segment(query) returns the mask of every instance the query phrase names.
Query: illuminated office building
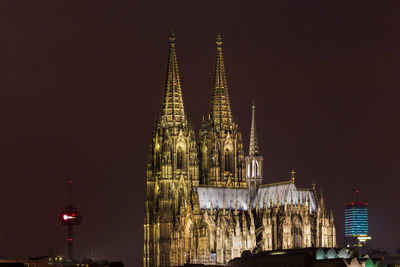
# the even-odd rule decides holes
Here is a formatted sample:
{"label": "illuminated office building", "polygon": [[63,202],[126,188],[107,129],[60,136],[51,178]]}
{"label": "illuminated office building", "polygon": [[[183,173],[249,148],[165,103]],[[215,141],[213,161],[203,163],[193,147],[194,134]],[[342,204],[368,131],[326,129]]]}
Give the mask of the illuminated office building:
{"label": "illuminated office building", "polygon": [[356,200],[350,203],[345,206],[345,242],[347,246],[362,246],[368,240],[372,238],[369,236],[368,227],[368,206],[367,208],[368,203],[359,200],[359,190],[356,190]]}

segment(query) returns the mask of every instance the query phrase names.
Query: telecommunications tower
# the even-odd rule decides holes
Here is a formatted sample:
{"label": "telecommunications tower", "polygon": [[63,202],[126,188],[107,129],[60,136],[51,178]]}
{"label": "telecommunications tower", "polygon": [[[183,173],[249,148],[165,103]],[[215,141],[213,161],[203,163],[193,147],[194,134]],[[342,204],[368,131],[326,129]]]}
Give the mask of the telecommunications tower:
{"label": "telecommunications tower", "polygon": [[73,260],[74,255],[73,254],[73,243],[74,239],[73,234],[73,226],[75,225],[79,225],[84,217],[80,215],[80,214],[79,210],[73,206],[72,205],[72,181],[70,178],[68,181],[68,204],[62,211],[59,216],[59,221],[61,225],[66,225],[68,230],[67,234],[67,238],[68,256],[69,260]]}

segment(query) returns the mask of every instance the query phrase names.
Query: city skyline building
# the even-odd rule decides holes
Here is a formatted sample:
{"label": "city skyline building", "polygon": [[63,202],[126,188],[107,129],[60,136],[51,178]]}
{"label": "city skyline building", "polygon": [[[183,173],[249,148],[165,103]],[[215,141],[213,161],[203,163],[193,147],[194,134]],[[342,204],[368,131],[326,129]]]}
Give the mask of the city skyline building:
{"label": "city skyline building", "polygon": [[256,107],[254,103],[251,107],[251,127],[249,153],[245,158],[241,132],[233,115],[230,103],[222,49],[222,37],[217,35],[217,52],[208,115],[202,122],[197,141],[193,128],[185,112],[176,53],[175,35],[171,32],[167,71],[161,115],[155,122],[149,149],[147,172],[144,230],[144,266],[179,266],[189,263],[225,264],[233,258],[240,257],[243,251],[258,249],[269,251],[283,249],[318,247],[336,247],[336,230],[332,211],[327,210],[322,191],[318,195],[315,183],[309,188],[298,187],[295,181],[295,170],[290,171],[289,176],[280,182],[263,184],[264,177],[268,180],[263,169],[263,158],[259,147],[256,126]]}
{"label": "city skyline building", "polygon": [[368,222],[368,202],[360,201],[358,188],[355,192],[356,197],[355,201],[345,205],[345,245],[349,247],[356,246],[363,246],[367,241],[371,239],[369,235]]}

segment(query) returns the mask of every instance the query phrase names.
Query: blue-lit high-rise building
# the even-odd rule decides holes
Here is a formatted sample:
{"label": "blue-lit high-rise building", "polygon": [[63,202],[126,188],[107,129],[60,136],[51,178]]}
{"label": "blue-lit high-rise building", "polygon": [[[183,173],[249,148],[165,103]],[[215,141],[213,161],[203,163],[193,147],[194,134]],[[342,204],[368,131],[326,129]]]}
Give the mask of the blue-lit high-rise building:
{"label": "blue-lit high-rise building", "polygon": [[368,240],[372,238],[369,236],[368,225],[368,203],[359,200],[359,190],[356,190],[356,200],[346,205],[345,206],[345,242],[347,246],[362,246]]}

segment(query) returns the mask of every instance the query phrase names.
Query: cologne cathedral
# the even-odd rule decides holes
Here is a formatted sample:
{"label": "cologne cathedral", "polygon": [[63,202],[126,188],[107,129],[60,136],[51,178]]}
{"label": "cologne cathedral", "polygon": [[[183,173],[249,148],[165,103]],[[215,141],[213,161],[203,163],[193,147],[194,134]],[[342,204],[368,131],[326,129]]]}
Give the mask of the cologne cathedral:
{"label": "cologne cathedral", "polygon": [[263,184],[263,158],[258,145],[255,115],[255,104],[251,108],[251,128],[249,152],[245,157],[241,133],[237,123],[232,116],[223,57],[221,36],[217,37],[217,51],[209,110],[197,136],[185,112],[176,53],[174,33],[170,37],[168,62],[161,114],[155,122],[151,138],[147,169],[147,181],[144,226],[144,266],[181,266],[188,263],[227,264],[229,260],[241,256],[243,251],[276,250],[313,247],[336,247],[336,235],[332,212],[327,211],[322,193],[317,194],[315,183],[309,188],[296,187],[294,170],[290,171],[288,179],[279,183]]}

